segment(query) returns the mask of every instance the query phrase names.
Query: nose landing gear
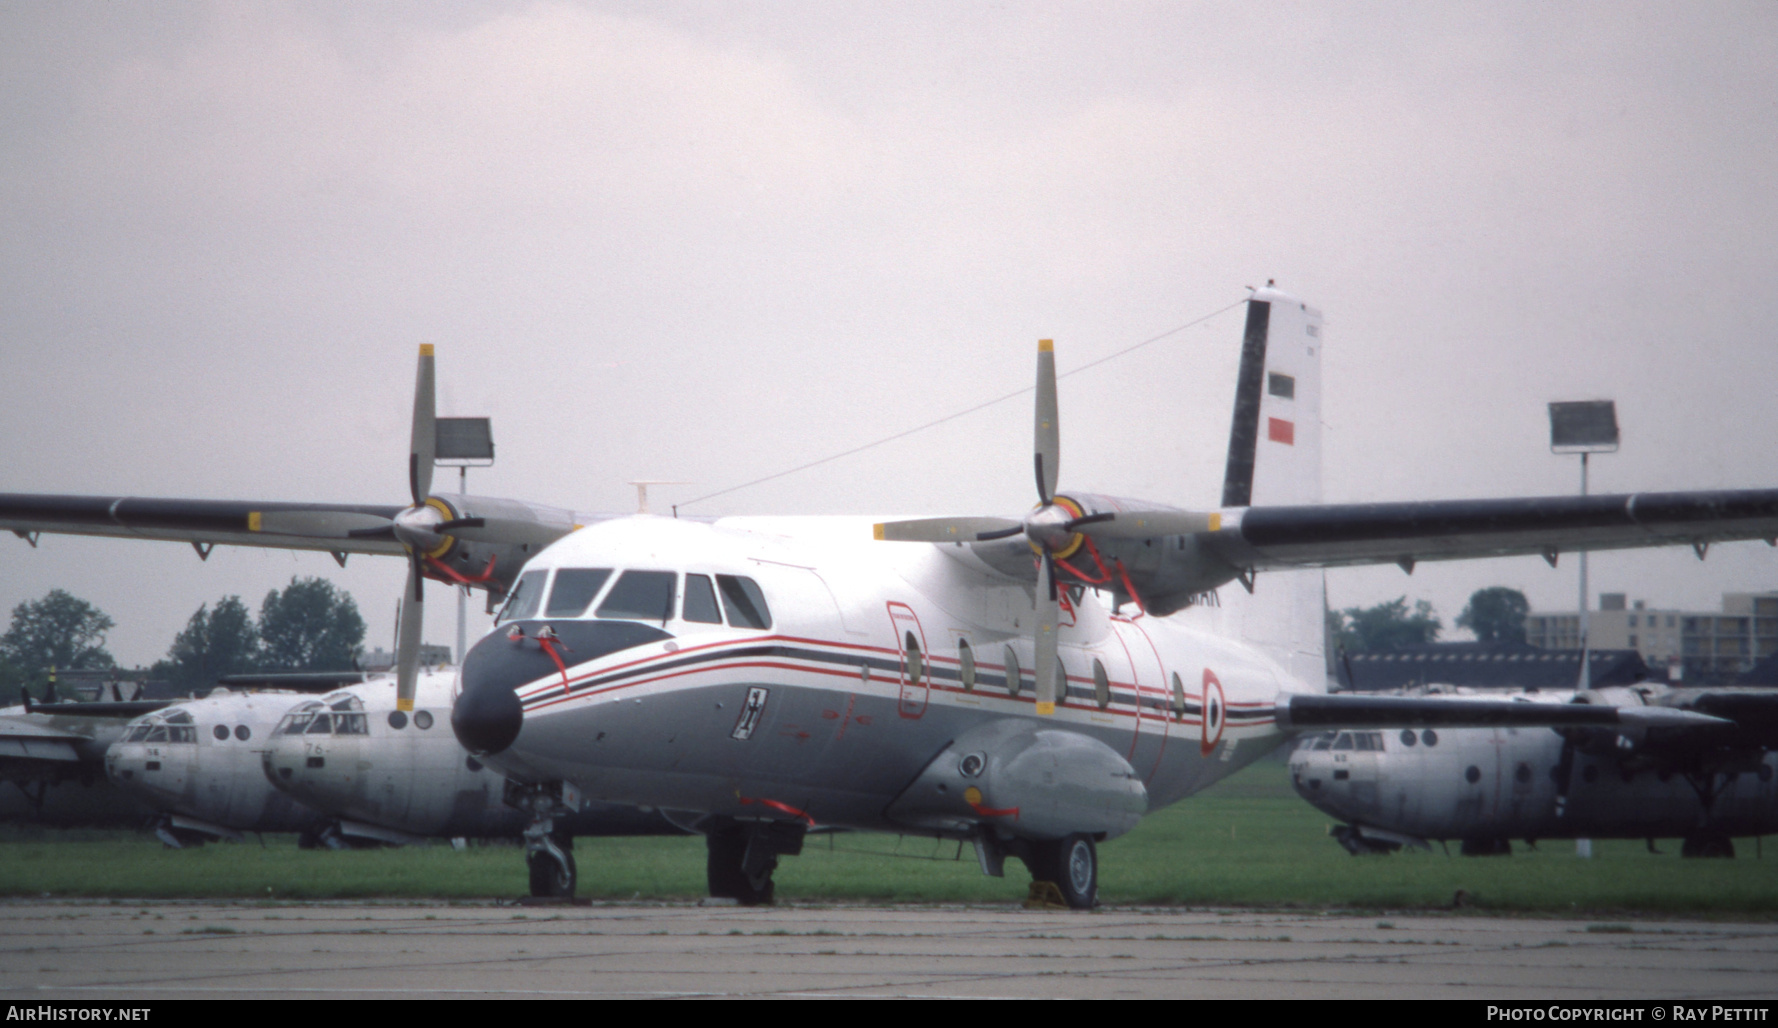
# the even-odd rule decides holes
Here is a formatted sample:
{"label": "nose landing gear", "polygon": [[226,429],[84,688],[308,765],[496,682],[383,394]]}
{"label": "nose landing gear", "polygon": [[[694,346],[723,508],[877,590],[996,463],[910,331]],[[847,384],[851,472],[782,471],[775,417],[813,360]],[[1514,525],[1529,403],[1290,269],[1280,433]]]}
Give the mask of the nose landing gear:
{"label": "nose landing gear", "polygon": [[572,852],[572,837],[564,830],[556,829],[553,819],[577,811],[581,805],[581,796],[572,783],[558,781],[537,785],[523,784],[507,780],[502,798],[506,804],[531,814],[531,821],[523,832],[531,897],[569,899],[574,896],[577,885],[577,871]]}

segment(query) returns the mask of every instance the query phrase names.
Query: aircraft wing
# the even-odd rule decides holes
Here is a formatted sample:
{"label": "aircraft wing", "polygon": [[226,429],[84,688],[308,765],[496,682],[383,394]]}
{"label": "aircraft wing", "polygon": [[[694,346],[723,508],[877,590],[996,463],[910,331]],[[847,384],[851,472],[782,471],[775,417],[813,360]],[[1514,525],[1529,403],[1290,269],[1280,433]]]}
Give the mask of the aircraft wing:
{"label": "aircraft wing", "polygon": [[1219,530],[1197,536],[1203,544],[1236,567],[1259,569],[1400,563],[1409,568],[1417,561],[1540,554],[1553,562],[1559,552],[1689,544],[1701,550],[1712,542],[1751,539],[1778,540],[1778,490],[1742,490],[1387,503],[1254,507],[1224,513]]}
{"label": "aircraft wing", "polygon": [[1343,693],[1339,694],[1294,694],[1279,700],[1276,713],[1278,725],[1287,731],[1345,728],[1380,729],[1404,727],[1552,727],[1633,726],[1645,728],[1692,728],[1730,725],[1728,720],[1707,714],[1661,706],[1627,706],[1575,703],[1537,703],[1506,699],[1422,697]]}
{"label": "aircraft wing", "polygon": [[90,741],[86,736],[50,727],[26,717],[0,715],[0,766],[14,774],[23,767],[53,764],[73,765],[81,761],[80,744]]}
{"label": "aircraft wing", "polygon": [[382,529],[405,508],[392,505],[359,505],[28,494],[0,494],[0,527],[32,540],[37,533],[92,535],[191,542],[195,544],[226,544],[367,554],[403,555],[406,549],[391,537],[351,537],[350,531]]}

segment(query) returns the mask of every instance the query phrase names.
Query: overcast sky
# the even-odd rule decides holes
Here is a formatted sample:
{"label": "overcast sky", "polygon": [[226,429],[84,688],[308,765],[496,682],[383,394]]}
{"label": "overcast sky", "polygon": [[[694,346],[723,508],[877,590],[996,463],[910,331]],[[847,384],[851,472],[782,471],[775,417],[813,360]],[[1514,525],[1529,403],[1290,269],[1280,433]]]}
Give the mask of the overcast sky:
{"label": "overcast sky", "polygon": [[[706,494],[913,426],[1030,384],[1035,339],[1053,336],[1064,372],[1233,303],[1269,278],[1325,311],[1326,498],[1345,501],[1572,493],[1578,461],[1548,453],[1547,401],[1616,398],[1624,448],[1594,461],[1594,491],[1778,486],[1778,189],[1778,5],[978,3],[6,4],[0,22],[0,491],[402,503],[416,345],[438,345],[440,414],[492,417],[500,461],[470,474],[471,490],[593,511],[632,509],[632,478],[685,480],[653,491],[657,506]],[[1202,507],[1218,500],[1241,322],[1239,309],[1061,383],[1063,486]],[[354,592],[380,645],[389,645],[403,562],[220,548],[203,564],[185,545],[45,537],[38,548],[0,541],[0,611],[61,586],[108,611],[120,662],[153,662],[199,604],[236,592],[252,605],[294,575],[325,574]],[[1030,505],[1030,406],[1023,397],[867,453],[700,504],[696,513],[1016,513]],[[1429,598],[1449,624],[1475,587],[1511,584],[1544,609],[1574,608],[1575,567],[1527,559],[1330,573],[1334,606]],[[1591,584],[1665,606],[1714,609],[1722,592],[1778,588],[1778,551],[1759,543],[1717,547],[1701,565],[1689,550],[1595,556]],[[427,638],[450,642],[449,603],[434,605]]]}

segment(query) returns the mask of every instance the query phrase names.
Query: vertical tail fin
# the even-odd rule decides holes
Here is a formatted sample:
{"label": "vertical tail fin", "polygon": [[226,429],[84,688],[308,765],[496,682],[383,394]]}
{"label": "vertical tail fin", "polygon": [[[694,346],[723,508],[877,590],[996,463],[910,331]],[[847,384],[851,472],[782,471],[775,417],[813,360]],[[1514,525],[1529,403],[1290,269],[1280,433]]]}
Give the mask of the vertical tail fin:
{"label": "vertical tail fin", "polygon": [[[1222,501],[1223,506],[1314,504],[1321,501],[1321,314],[1317,310],[1269,286],[1250,298],[1243,339]],[[1325,685],[1325,585],[1321,571],[1270,571],[1254,583],[1253,595],[1225,588],[1235,627],[1242,639],[1264,650],[1306,685],[1318,691]]]}

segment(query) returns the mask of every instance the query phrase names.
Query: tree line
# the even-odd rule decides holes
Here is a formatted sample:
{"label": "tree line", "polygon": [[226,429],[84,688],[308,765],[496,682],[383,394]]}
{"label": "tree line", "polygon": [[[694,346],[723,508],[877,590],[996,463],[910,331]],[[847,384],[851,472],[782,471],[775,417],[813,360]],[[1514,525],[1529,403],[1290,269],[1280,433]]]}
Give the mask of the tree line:
{"label": "tree line", "polygon": [[[1354,607],[1326,612],[1328,634],[1335,648],[1350,653],[1385,651],[1435,642],[1444,626],[1429,601],[1417,601],[1410,611],[1406,596],[1367,608]],[[1480,643],[1525,645],[1529,602],[1521,591],[1505,587],[1490,587],[1474,592],[1454,625],[1470,630]]]}
{"label": "tree line", "polygon": [[[168,682],[181,691],[209,686],[225,675],[261,671],[353,670],[362,654],[365,625],[351,596],[323,578],[293,578],[285,589],[268,591],[255,618],[237,594],[200,606],[175,638],[164,659],[151,666],[150,677]],[[35,696],[44,696],[51,670],[103,670],[117,667],[104,642],[115,621],[93,605],[57,588],[39,600],[22,603],[13,609],[10,627],[0,638],[0,695],[10,699],[26,688]]]}

